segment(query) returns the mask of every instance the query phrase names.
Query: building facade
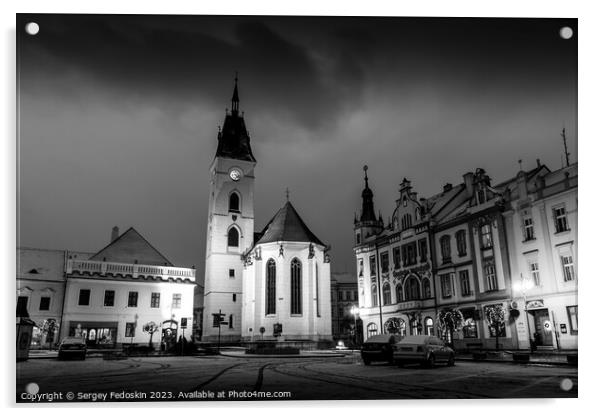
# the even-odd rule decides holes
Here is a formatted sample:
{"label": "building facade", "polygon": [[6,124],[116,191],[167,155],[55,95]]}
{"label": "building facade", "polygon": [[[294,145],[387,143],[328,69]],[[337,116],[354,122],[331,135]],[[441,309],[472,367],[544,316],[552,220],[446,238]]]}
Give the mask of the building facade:
{"label": "building facade", "polygon": [[[376,219],[367,177],[362,195],[362,214],[354,221],[360,313],[364,326],[364,337],[381,333],[421,334],[436,334],[451,341],[456,349],[486,348],[525,349],[533,345],[540,349],[577,349],[577,239],[577,165],[552,172],[538,161],[536,168],[494,186],[483,168],[466,173],[458,185],[445,184],[442,192],[427,198],[418,199],[408,180],[403,180],[392,218],[386,227],[382,218]],[[454,331],[439,324],[437,317],[445,311],[461,311],[463,319],[462,327]],[[491,310],[502,310],[503,319],[498,322],[492,320]]]}
{"label": "building facade", "polygon": [[330,303],[330,267],[326,246],[308,228],[288,200],[261,232],[254,233],[254,170],[257,162],[251,151],[250,138],[239,105],[238,85],[235,83],[230,112],[226,114],[223,127],[218,133],[218,147],[210,169],[210,188],[208,216],[202,340],[208,342],[234,342],[264,339],[318,341],[331,338]]}
{"label": "building facade", "polygon": [[[115,348],[127,344],[150,344],[151,334],[144,331],[146,323],[155,322],[157,330],[153,334],[152,342],[155,347],[170,348],[182,335],[188,339],[192,337],[193,303],[196,269],[176,267],[159,252],[132,227],[120,235],[116,226],[111,235],[111,243],[96,253],[26,249],[19,249],[20,269],[27,272],[19,274],[17,282],[18,302],[24,303],[27,294],[28,310],[41,331],[39,344],[51,346],[67,336],[82,336],[90,348]],[[49,319],[57,320],[56,332],[50,339],[43,322]]]}

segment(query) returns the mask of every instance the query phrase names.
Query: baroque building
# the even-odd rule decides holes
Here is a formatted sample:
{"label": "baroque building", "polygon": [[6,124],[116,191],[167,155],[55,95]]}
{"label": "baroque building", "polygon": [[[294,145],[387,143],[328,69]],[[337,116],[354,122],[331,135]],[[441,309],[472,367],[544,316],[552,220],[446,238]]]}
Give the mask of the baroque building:
{"label": "baroque building", "polygon": [[[576,234],[577,212],[577,168],[574,164],[553,173],[538,161],[536,168],[495,185],[483,169],[466,173],[458,185],[446,184],[441,192],[428,198],[418,198],[407,178],[402,181],[392,216],[386,227],[381,217],[376,218],[372,194],[365,171],[361,216],[354,221],[360,311],[365,337],[381,333],[422,334],[436,334],[451,341],[456,349],[530,348],[577,348],[577,246]],[[451,333],[438,325],[437,317],[441,311],[460,310],[464,319],[464,327]],[[504,311],[504,319],[496,329],[488,319],[488,311],[497,307]]]}
{"label": "baroque building", "polygon": [[205,269],[203,341],[214,342],[220,337],[224,342],[252,341],[264,339],[273,339],[281,341],[307,341],[314,342],[331,339],[330,294],[330,266],[327,246],[309,229],[288,199],[284,205],[260,232],[254,233],[254,170],[257,162],[251,151],[250,138],[239,105],[238,85],[235,81],[230,111],[226,116],[223,127],[219,132],[217,150],[210,169],[210,186]]}

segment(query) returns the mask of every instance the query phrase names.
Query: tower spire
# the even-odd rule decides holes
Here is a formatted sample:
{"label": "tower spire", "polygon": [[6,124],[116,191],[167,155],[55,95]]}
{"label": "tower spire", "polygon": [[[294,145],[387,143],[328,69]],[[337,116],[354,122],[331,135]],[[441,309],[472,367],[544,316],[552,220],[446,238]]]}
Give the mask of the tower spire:
{"label": "tower spire", "polygon": [[235,77],[235,82],[234,89],[232,97],[232,104],[231,108],[232,114],[234,114],[238,113],[239,109],[239,104],[238,83],[238,72],[236,72]]}
{"label": "tower spire", "polygon": [[368,166],[366,165],[363,167],[365,175],[364,179],[365,183],[365,188],[362,193],[362,199],[363,201],[362,206],[362,210],[360,218],[360,221],[376,221],[373,203],[373,193],[369,187],[368,182],[368,178],[367,174]]}

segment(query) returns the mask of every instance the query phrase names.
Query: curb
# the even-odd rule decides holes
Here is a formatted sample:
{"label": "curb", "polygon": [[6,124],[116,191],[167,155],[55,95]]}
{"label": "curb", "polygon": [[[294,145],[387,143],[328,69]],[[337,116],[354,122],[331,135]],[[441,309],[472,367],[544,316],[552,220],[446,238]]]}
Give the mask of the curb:
{"label": "curb", "polygon": [[505,363],[508,364],[538,364],[551,365],[562,366],[573,367],[577,368],[578,366],[574,364],[562,361],[525,361],[525,362],[510,360],[492,359],[488,359],[476,360],[472,358],[466,357],[457,357],[456,355],[455,360],[458,361],[483,362]]}

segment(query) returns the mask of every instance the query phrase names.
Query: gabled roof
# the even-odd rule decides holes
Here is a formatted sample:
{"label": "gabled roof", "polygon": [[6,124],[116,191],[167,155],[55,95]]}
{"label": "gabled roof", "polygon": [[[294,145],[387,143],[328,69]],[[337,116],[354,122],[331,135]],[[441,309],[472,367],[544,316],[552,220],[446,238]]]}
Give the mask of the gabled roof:
{"label": "gabled roof", "polygon": [[260,244],[279,241],[309,242],[325,246],[311,231],[303,221],[291,203],[288,200],[285,205],[281,208],[260,233],[260,237],[256,244]]}
{"label": "gabled roof", "polygon": [[141,234],[132,227],[127,230],[109,244],[91,257],[90,260],[123,263],[136,263],[150,265],[162,265],[173,266],[173,264],[147,241]]}

